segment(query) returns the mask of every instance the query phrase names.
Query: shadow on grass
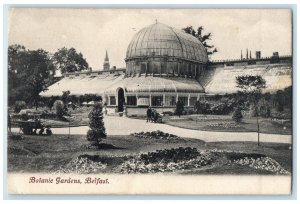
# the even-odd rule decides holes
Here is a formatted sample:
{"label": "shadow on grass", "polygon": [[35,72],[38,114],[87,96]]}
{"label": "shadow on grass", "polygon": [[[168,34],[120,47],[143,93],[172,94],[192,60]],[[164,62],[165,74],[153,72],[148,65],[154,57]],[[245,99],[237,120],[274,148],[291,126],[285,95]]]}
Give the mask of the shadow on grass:
{"label": "shadow on grass", "polygon": [[86,149],[99,150],[109,150],[114,149],[121,150],[126,148],[124,148],[115,146],[111,144],[101,143],[100,144],[96,144],[88,145],[85,146]]}

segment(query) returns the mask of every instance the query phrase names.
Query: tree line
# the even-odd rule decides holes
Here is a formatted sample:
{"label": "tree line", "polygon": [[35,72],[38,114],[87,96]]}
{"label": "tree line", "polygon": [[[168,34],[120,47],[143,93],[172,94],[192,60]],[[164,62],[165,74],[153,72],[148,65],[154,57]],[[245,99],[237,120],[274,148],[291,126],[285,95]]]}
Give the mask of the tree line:
{"label": "tree line", "polygon": [[78,53],[75,48],[69,48],[63,47],[53,54],[42,49],[32,50],[27,49],[26,46],[15,44],[8,47],[8,104],[11,105],[18,101],[23,101],[27,104],[37,107],[40,100],[40,92],[47,90],[47,87],[55,82],[55,75],[57,71],[62,73],[80,71],[89,69],[89,65],[86,60],[80,52]]}

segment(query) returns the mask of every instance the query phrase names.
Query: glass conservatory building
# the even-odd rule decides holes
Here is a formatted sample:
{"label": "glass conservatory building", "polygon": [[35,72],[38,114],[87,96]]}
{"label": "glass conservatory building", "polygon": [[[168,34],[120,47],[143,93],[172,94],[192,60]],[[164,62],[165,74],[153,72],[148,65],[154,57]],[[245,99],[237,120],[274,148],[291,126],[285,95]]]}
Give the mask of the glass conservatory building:
{"label": "glass conservatory building", "polygon": [[[106,67],[101,71],[91,71],[70,73],[66,73],[62,79],[49,87],[47,91],[41,93],[40,95],[45,97],[56,96],[61,96],[63,91],[70,91],[71,95],[81,96],[87,94],[92,94],[101,96],[105,104],[107,104],[107,113],[112,113],[123,112],[125,106],[129,115],[135,115],[144,114],[148,106],[153,107],[159,111],[173,111],[178,100],[182,101],[187,108],[193,108],[196,101],[201,97],[207,97],[234,93],[238,91],[235,82],[236,76],[248,74],[255,74],[263,76],[267,83],[267,87],[264,91],[275,91],[292,85],[291,79],[292,61],[291,56],[286,56],[266,58],[244,58],[232,60],[217,61],[208,63],[208,56],[204,45],[196,38],[179,30],[160,23],[155,23],[138,31],[132,39],[128,46],[125,60],[126,64],[126,68],[119,69]],[[106,52],[105,64],[109,64],[109,60]]]}
{"label": "glass conservatory building", "polygon": [[181,31],[160,23],[156,23],[140,30],[133,38],[128,46],[126,54],[126,70],[124,79],[114,84],[104,91],[105,99],[109,107],[116,105],[119,112],[123,110],[123,104],[125,104],[129,112],[139,112],[139,110],[130,109],[137,107],[141,108],[150,106],[166,110],[169,108],[174,109],[176,101],[180,100],[184,102],[185,106],[193,106],[201,94],[204,94],[204,89],[196,79],[203,73],[208,61],[206,50],[199,40],[192,36]]}

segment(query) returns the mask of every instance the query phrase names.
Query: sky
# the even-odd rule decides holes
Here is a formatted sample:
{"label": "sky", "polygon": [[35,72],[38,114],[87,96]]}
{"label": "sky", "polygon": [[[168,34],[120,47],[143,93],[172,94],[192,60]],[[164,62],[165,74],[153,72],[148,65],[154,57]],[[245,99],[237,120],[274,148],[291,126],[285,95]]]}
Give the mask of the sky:
{"label": "sky", "polygon": [[20,44],[31,50],[41,48],[52,53],[63,47],[69,48],[74,47],[77,51],[82,53],[93,70],[102,70],[106,49],[110,60],[110,65],[118,68],[125,67],[125,60],[127,47],[135,34],[141,29],[157,21],[178,29],[188,26],[198,27],[203,26],[205,32],[211,32],[213,36],[211,43],[220,51],[212,56],[211,60],[217,60],[236,59],[240,58],[241,50],[245,53],[247,48],[252,51],[252,57],[256,51],[260,50],[263,57],[271,56],[274,51],[278,51],[280,55],[291,55],[292,49],[292,38],[291,11],[286,9],[183,9],[89,9],[29,8],[15,8],[10,10],[8,22],[9,24],[9,45],[14,44]]}

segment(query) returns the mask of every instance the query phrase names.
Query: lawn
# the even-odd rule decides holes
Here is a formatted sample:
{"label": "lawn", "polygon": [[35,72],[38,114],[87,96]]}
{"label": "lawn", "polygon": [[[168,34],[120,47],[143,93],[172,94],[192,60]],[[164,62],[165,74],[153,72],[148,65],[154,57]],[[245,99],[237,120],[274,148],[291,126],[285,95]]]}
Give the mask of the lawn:
{"label": "lawn", "polygon": [[[52,127],[67,127],[72,126],[70,127],[77,126],[84,126],[88,125],[89,122],[88,115],[92,109],[94,107],[88,107],[82,106],[84,107],[80,107],[73,110],[74,109],[69,108],[68,113],[71,115],[69,116],[65,116],[65,119],[63,120],[56,118],[50,118],[52,119],[46,118],[48,119],[41,118],[41,120],[45,125],[49,125]],[[51,111],[48,109],[44,107],[39,107],[37,111],[40,112],[46,111],[49,113],[54,113],[56,112],[52,109]],[[36,110],[34,109],[27,109],[34,112]],[[10,109],[10,114],[13,115],[13,111],[11,110]]]}
{"label": "lawn", "polygon": [[[39,172],[52,173],[57,171],[60,167],[64,167],[73,160],[83,155],[96,158],[99,161],[106,164],[106,168],[100,170],[96,173],[120,173],[120,166],[131,157],[145,153],[161,150],[182,147],[188,147],[195,148],[200,151],[204,150],[219,151],[231,151],[247,153],[262,154],[275,160],[286,170],[291,172],[291,151],[288,144],[283,144],[263,143],[258,147],[256,143],[248,142],[215,142],[209,143],[196,139],[186,139],[170,140],[147,138],[139,138],[132,136],[108,136],[102,149],[91,149],[84,135],[69,136],[65,135],[57,135],[53,136],[25,136],[20,140],[8,138],[8,172]],[[187,174],[187,173],[200,174],[275,174],[271,172],[234,164],[230,165],[220,162],[224,157],[225,153],[217,153],[220,155],[214,165],[209,165],[204,168],[198,168],[180,171],[174,171],[174,173]]]}
{"label": "lawn", "polygon": [[84,117],[81,115],[72,115],[71,117],[67,117],[65,118],[69,121],[64,121],[56,119],[41,119],[41,122],[46,125],[49,125],[54,128],[63,127],[68,127],[87,126],[89,122],[89,121],[88,117]]}
{"label": "lawn", "polygon": [[[241,123],[235,123],[232,119],[230,115],[185,115],[180,117],[176,116],[163,116],[163,122],[169,125],[183,128],[199,130],[208,131],[236,132],[257,132],[257,123],[256,118],[244,118]],[[267,118],[259,118],[260,132],[264,133],[273,134],[279,134],[288,135],[292,134],[291,120],[278,120]]]}

